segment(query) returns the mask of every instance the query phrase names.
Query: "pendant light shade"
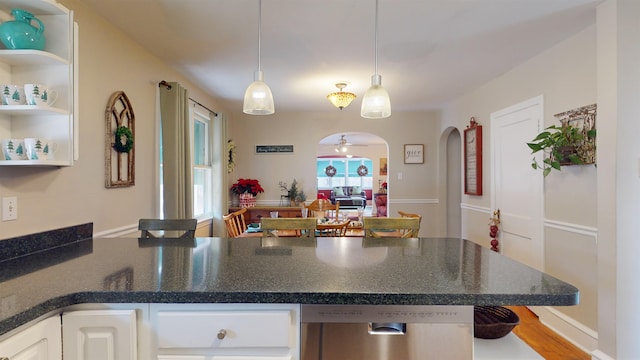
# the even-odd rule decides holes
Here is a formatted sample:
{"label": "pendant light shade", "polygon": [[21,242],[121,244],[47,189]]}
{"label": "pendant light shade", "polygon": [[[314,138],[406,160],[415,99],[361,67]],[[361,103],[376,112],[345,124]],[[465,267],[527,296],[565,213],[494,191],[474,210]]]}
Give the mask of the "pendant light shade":
{"label": "pendant light shade", "polygon": [[375,47],[375,73],[371,78],[371,87],[368,89],[363,97],[361,108],[361,116],[365,118],[385,118],[391,116],[391,108],[389,95],[382,85],[381,77],[378,73],[378,61],[377,57],[378,49],[377,37],[378,33],[378,0],[376,0],[375,17],[375,33],[374,37]]}
{"label": "pendant light shade", "polygon": [[272,93],[269,87],[263,80],[263,73],[260,71],[255,71],[254,80],[248,87],[245,93],[244,99],[243,110],[244,113],[254,115],[269,115],[275,113]]}
{"label": "pendant light shade", "polygon": [[381,76],[377,74],[372,76],[372,85],[366,92],[363,98],[361,110],[361,116],[365,118],[385,118],[390,116],[391,112],[390,98],[387,91],[381,84]]}
{"label": "pendant light shade", "polygon": [[263,79],[263,73],[261,69],[261,0],[259,0],[259,7],[258,56],[258,69],[254,74],[254,81],[250,84],[245,93],[243,105],[243,112],[252,115],[269,115],[275,112],[274,102],[272,93],[270,89]]}

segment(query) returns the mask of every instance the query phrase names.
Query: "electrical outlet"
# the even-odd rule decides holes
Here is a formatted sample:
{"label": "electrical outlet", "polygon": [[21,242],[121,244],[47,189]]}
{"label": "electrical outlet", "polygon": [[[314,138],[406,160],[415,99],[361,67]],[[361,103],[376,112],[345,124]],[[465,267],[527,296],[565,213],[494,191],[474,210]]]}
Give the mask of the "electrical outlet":
{"label": "electrical outlet", "polygon": [[2,200],[2,221],[7,221],[16,220],[18,217],[18,210],[17,197],[3,197]]}

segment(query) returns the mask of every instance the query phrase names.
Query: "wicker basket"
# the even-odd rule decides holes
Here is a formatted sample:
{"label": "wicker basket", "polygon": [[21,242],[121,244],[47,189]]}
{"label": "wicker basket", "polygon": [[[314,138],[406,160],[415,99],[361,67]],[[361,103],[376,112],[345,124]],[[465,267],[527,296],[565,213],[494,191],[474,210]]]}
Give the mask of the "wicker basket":
{"label": "wicker basket", "polygon": [[515,326],[519,324],[519,317],[514,312],[507,308],[496,306],[474,306],[474,337],[485,339],[496,339],[506,336]]}

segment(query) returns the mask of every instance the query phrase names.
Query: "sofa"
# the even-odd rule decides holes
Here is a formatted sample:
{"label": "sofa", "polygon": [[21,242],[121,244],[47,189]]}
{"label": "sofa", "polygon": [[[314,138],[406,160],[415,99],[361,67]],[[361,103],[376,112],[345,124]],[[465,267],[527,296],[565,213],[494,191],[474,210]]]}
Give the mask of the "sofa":
{"label": "sofa", "polygon": [[366,207],[367,196],[366,192],[358,186],[341,186],[339,187],[334,187],[331,191],[329,199],[333,205],[336,201],[340,201],[340,208],[349,207]]}

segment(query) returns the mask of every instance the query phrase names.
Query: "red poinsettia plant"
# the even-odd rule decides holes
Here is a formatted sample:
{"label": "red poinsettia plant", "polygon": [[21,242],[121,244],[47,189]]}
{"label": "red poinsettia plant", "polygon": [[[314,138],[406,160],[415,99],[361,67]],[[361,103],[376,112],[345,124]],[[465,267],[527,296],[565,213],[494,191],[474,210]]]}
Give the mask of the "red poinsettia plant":
{"label": "red poinsettia plant", "polygon": [[259,193],[265,192],[259,183],[259,181],[255,179],[242,179],[242,178],[232,185],[230,189],[233,193],[238,194],[249,193],[255,196]]}
{"label": "red poinsettia plant", "polygon": [[386,190],[388,187],[387,183],[386,181],[382,183],[382,188]]}

